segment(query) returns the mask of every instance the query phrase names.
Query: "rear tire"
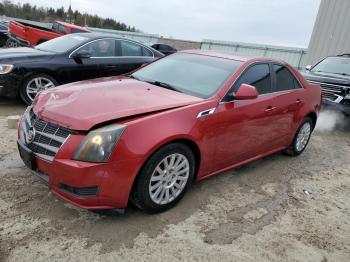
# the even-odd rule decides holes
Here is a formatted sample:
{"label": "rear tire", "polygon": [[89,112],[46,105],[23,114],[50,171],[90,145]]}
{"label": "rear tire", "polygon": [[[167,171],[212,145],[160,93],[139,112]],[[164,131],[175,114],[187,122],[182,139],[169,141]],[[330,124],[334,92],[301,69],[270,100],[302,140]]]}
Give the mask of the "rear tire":
{"label": "rear tire", "polygon": [[291,156],[295,156],[299,155],[304,151],[308,144],[310,139],[313,127],[313,123],[312,118],[309,117],[305,118],[301,125],[299,127],[294,137],[292,142],[286,150],[284,150],[284,153]]}
{"label": "rear tire", "polygon": [[164,211],[174,206],[181,200],[190,184],[192,183],[195,172],[195,158],[190,148],[183,144],[179,143],[173,143],[165,146],[160,149],[149,158],[139,173],[133,189],[131,200],[138,208],[149,213],[155,213]]}

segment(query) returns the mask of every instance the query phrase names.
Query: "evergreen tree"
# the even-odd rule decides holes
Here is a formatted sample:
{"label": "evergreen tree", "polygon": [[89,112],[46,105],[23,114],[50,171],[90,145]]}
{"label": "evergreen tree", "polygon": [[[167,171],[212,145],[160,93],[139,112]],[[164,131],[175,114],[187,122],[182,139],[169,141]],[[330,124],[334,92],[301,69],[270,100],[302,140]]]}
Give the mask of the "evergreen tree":
{"label": "evergreen tree", "polygon": [[111,18],[103,18],[95,14],[94,15],[85,13],[81,13],[77,10],[72,10],[71,5],[66,11],[63,7],[55,9],[51,7],[50,8],[46,8],[34,6],[28,3],[24,4],[14,3],[10,0],[2,0],[0,3],[0,15],[4,15],[9,17],[20,18],[34,21],[45,22],[52,22],[56,20],[63,21],[73,22],[78,25],[83,26],[95,27],[127,31],[138,31],[135,27],[126,25],[126,24],[115,20]]}

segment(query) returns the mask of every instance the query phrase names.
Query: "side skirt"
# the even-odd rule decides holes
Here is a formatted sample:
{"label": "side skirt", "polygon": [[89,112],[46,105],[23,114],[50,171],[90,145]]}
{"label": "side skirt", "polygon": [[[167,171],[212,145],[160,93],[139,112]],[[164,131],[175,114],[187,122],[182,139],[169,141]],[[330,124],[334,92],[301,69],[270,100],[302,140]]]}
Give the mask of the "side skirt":
{"label": "side skirt", "polygon": [[256,160],[264,157],[275,153],[281,151],[285,149],[287,147],[280,147],[275,149],[265,152],[267,153],[260,154],[256,156],[251,158],[234,164],[219,170],[213,172],[198,178],[196,181],[200,181],[202,180],[226,171],[242,165],[252,162]]}

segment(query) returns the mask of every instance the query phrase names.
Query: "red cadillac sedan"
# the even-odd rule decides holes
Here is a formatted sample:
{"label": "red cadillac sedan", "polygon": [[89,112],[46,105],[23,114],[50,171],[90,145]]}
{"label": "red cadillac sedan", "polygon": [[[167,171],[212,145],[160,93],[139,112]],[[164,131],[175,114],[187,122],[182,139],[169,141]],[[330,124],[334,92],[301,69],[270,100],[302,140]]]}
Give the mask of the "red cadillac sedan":
{"label": "red cadillac sedan", "polygon": [[46,181],[55,195],[79,207],[89,209],[124,209],[130,200],[141,209],[150,212],[159,212],[174,206],[183,196],[192,183],[276,152],[283,151],[290,155],[299,155],[307,146],[320,109],[321,99],[321,90],[319,86],[306,82],[296,70],[285,62],[264,58],[239,57],[227,54],[204,51],[187,51],[174,54],[151,63],[127,76],[105,78],[73,83],[41,92],[24,114],[19,124],[18,141],[19,152],[24,162],[37,176]]}

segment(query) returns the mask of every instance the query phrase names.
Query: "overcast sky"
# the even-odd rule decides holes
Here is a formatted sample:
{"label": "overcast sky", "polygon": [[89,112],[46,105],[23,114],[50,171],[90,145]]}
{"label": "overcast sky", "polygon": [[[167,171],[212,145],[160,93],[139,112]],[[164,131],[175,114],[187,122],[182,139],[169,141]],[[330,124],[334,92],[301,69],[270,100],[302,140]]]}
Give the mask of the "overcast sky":
{"label": "overcast sky", "polygon": [[[208,39],[290,46],[307,47],[309,42],[319,6],[320,0],[192,0],[129,0],[125,1],[109,0],[72,0],[72,9],[105,17],[110,17],[135,27],[145,32],[157,34],[168,37],[191,40],[197,40]],[[63,7],[68,8],[70,0],[15,0],[22,3],[28,2],[34,5],[48,7]]]}

